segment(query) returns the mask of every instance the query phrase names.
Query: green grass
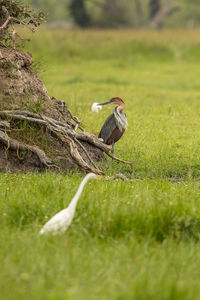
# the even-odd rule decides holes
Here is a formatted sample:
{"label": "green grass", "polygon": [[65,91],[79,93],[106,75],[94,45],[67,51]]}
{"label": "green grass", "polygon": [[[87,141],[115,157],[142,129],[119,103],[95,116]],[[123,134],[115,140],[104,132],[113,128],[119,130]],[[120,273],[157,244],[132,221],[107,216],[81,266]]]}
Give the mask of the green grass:
{"label": "green grass", "polygon": [[70,110],[81,119],[86,130],[97,135],[105,119],[112,111],[113,107],[106,107],[97,115],[90,111],[90,107],[93,102],[105,101],[115,96],[122,97],[126,103],[126,110],[129,126],[123,137],[115,146],[115,156],[134,161],[133,173],[128,166],[109,161],[109,168],[103,167],[107,175],[122,172],[130,178],[129,182],[100,180],[88,182],[81,197],[73,223],[64,235],[56,237],[40,237],[38,233],[42,225],[54,214],[68,205],[82,178],[81,174],[60,175],[51,173],[30,175],[10,174],[0,174],[0,264],[0,299],[107,299],[130,300],[135,299],[178,300],[200,299],[200,254],[200,132],[199,128],[200,102],[200,41],[199,32],[192,31],[156,32],[106,31],[57,31],[49,32],[42,29],[33,39],[27,48],[40,63],[41,75],[51,95],[65,101]]}

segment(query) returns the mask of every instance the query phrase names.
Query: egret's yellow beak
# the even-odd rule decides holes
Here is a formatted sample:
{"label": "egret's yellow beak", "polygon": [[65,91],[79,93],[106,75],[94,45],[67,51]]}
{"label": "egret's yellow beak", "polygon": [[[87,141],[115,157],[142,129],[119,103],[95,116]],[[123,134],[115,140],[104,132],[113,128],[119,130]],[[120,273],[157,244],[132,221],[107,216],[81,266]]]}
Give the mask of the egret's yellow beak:
{"label": "egret's yellow beak", "polygon": [[99,179],[103,178],[103,175],[96,175],[96,178]]}

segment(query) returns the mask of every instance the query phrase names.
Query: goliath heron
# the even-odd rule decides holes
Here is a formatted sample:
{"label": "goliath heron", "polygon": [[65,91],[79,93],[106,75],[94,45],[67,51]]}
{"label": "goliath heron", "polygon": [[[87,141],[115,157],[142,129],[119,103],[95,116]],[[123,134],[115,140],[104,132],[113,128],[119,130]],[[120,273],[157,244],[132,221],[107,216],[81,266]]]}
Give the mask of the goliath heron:
{"label": "goliath heron", "polygon": [[75,195],[71,201],[68,207],[62,210],[52,217],[43,227],[40,231],[40,235],[41,234],[51,233],[55,235],[59,233],[64,233],[67,229],[68,227],[71,223],[74,216],[75,210],[80,196],[86,183],[92,178],[97,179],[102,178],[102,176],[94,174],[95,173],[88,173],[82,181]]}
{"label": "goliath heron", "polygon": [[100,103],[96,104],[99,106],[111,104],[115,104],[119,105],[114,108],[114,112],[107,118],[103,126],[102,127],[98,137],[99,138],[103,139],[104,143],[108,145],[112,145],[112,155],[114,152],[114,145],[122,136],[124,132],[128,125],[127,119],[125,114],[123,111],[124,107],[125,109],[125,104],[122,99],[118,97],[113,97],[110,101],[99,104]]}

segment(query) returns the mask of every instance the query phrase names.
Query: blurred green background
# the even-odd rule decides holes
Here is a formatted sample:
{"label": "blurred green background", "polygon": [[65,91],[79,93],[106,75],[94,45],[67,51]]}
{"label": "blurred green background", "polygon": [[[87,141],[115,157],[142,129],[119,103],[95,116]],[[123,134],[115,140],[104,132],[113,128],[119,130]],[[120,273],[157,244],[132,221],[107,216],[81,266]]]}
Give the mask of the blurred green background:
{"label": "blurred green background", "polygon": [[85,27],[108,28],[118,28],[122,27],[141,28],[185,28],[189,29],[194,28],[198,28],[200,24],[200,0],[193,0],[191,1],[185,0],[108,0],[29,0],[24,0],[25,3],[30,4],[34,7],[42,10],[46,13],[48,22],[57,26],[62,26],[71,27],[76,26]]}

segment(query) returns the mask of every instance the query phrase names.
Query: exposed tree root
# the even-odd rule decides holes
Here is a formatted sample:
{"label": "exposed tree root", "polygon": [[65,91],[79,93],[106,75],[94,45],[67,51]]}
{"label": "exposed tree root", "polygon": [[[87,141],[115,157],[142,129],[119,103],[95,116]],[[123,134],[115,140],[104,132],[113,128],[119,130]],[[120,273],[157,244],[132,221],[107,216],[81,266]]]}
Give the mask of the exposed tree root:
{"label": "exposed tree root", "polygon": [[89,155],[87,151],[83,145],[75,138],[74,137],[75,142],[81,147],[88,159],[93,165],[97,170],[98,168],[96,164]]}
{"label": "exposed tree root", "polygon": [[94,168],[92,167],[84,161],[78,150],[76,145],[74,141],[69,137],[68,137],[61,135],[57,135],[63,142],[69,145],[70,153],[73,158],[80,167],[85,170],[91,172],[101,175],[105,174],[100,170],[98,168]]}
{"label": "exposed tree root", "polygon": [[[80,125],[80,121],[75,117],[72,118],[77,124],[72,126],[68,121],[64,122],[48,117],[44,115],[40,115],[29,111],[23,110],[24,111],[16,110],[7,110],[3,111],[0,111],[0,118],[8,120],[25,120],[31,123],[38,124],[39,126],[43,126],[50,132],[52,136],[56,136],[62,143],[68,147],[71,156],[75,161],[83,170],[91,172],[98,174],[104,174],[97,166],[93,160],[88,153],[88,152],[81,142],[86,142],[98,148],[103,152],[104,152],[110,157],[115,160],[129,165],[133,168],[133,163],[117,158],[110,153],[110,147],[102,142],[94,135],[90,133],[86,132],[80,132],[76,130],[78,129],[83,130]],[[37,154],[38,157],[43,165],[50,167],[51,161],[45,154],[44,151],[38,148],[24,144],[8,137],[7,134],[0,130],[0,140],[5,144],[11,148],[15,150],[19,149],[22,150],[29,150]],[[80,150],[85,154],[86,159],[81,155]]]}
{"label": "exposed tree root", "polygon": [[19,153],[19,151],[26,151],[28,150],[36,154],[40,161],[44,166],[49,167],[53,166],[52,161],[46,155],[44,151],[36,147],[25,144],[18,141],[9,137],[6,133],[0,130],[0,141],[7,147],[6,150],[6,151],[9,149],[15,150],[19,159],[21,160],[23,158],[20,158]]}

